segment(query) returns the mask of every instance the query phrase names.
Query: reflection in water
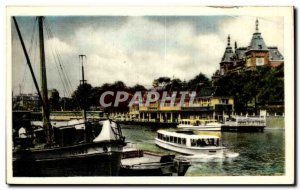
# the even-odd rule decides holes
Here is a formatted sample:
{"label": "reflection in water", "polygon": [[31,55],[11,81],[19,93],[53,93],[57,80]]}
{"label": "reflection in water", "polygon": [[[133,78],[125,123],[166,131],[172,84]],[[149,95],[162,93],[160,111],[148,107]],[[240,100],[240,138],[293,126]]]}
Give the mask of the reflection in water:
{"label": "reflection in water", "polygon": [[[263,132],[249,133],[219,132],[203,132],[206,134],[216,135],[222,137],[222,143],[230,152],[239,154],[237,157],[233,155],[234,158],[229,158],[205,161],[194,158],[192,161],[192,165],[187,172],[185,176],[220,176],[265,175],[283,175],[284,173],[285,152],[284,145],[285,141],[284,136],[284,130],[279,128],[273,129],[267,129]],[[167,153],[176,154],[176,156],[182,156],[178,153],[159,148],[155,144],[154,138],[156,137],[156,129],[142,126],[122,126],[122,129],[127,141],[137,143],[137,148],[160,153]],[[169,131],[175,131],[176,129],[170,127]]]}

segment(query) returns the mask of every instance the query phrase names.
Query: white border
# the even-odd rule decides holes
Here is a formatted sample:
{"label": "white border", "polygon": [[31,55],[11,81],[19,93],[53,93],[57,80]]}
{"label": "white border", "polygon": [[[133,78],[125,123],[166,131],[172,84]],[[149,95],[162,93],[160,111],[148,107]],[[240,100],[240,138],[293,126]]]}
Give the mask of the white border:
{"label": "white border", "polygon": [[[294,38],[293,7],[239,7],[227,8],[205,7],[142,7],[89,7],[85,6],[77,7],[12,7],[8,6],[6,10],[6,38],[7,42],[6,51],[7,65],[6,70],[7,74],[6,93],[6,120],[7,128],[6,132],[7,174],[7,183],[12,184],[290,184],[294,182],[294,90]],[[209,177],[82,177],[48,178],[20,178],[12,177],[12,164],[10,164],[12,159],[12,152],[11,148],[12,144],[11,115],[11,44],[10,36],[11,32],[11,21],[9,18],[13,15],[21,15],[25,16],[36,15],[126,15],[134,16],[147,15],[244,15],[255,16],[259,15],[264,16],[284,16],[284,37],[285,67],[285,125],[286,175],[282,176],[244,176],[235,177],[231,176]]]}

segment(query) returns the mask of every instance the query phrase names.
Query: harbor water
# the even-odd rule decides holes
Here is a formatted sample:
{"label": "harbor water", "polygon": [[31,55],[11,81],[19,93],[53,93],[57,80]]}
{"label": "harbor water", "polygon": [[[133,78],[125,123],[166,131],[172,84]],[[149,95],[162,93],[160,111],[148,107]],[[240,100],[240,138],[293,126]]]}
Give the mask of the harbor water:
{"label": "harbor water", "polygon": [[[226,147],[228,151],[240,154],[236,157],[213,160],[192,159],[192,164],[184,176],[265,176],[284,175],[285,169],[285,132],[283,127],[274,127],[266,127],[264,132],[241,133],[231,132],[205,132],[205,134],[219,135],[222,139],[222,144]],[[154,140],[156,136],[156,132],[159,128],[155,128],[147,126],[122,125],[122,129],[123,133],[126,137],[126,141],[136,143],[137,148],[154,152],[176,154],[176,156],[180,156],[180,154],[157,147]],[[167,130],[174,131],[174,128],[164,128]]]}

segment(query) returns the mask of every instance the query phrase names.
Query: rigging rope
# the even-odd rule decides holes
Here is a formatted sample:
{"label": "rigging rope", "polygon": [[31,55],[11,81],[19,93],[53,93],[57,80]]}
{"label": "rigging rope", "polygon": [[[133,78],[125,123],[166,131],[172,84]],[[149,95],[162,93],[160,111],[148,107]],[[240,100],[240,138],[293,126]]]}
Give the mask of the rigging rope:
{"label": "rigging rope", "polygon": [[[59,72],[60,77],[63,84],[65,90],[71,98],[72,92],[74,92],[71,82],[66,72],[64,71],[66,70],[65,68],[58,50],[57,49],[55,45],[54,47],[54,51],[52,47],[52,53],[54,57],[56,63],[56,67]],[[47,22],[45,22],[46,29],[47,33],[49,39],[53,39],[54,37],[54,36],[49,23]],[[79,109],[81,109],[81,107],[77,98],[75,94],[74,98]]]}
{"label": "rigging rope", "polygon": [[[50,44],[51,48],[51,51],[54,59],[55,65],[58,71],[59,76],[62,83],[64,92],[64,96],[66,96],[67,92],[66,94],[67,88],[66,90],[65,82],[63,80],[61,75],[63,75],[59,72],[61,72],[58,67],[57,60],[56,55],[55,57],[54,51],[51,45]],[[50,35],[48,30],[46,30],[47,35],[48,39],[51,39]]]}

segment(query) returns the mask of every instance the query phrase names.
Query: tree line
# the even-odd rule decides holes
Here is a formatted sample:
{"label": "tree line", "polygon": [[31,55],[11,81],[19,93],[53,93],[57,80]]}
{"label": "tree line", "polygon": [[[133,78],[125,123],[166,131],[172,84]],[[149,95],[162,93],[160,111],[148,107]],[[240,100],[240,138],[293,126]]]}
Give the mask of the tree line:
{"label": "tree line", "polygon": [[[188,81],[183,81],[178,78],[162,77],[153,80],[152,85],[152,89],[159,89],[165,91],[194,91],[198,92],[203,88],[217,86],[224,92],[224,96],[230,96],[234,98],[234,110],[239,113],[244,112],[257,112],[258,109],[263,109],[269,105],[284,105],[284,67],[282,65],[276,68],[272,68],[265,66],[259,67],[255,70],[249,70],[227,74],[220,77],[212,86],[212,81],[205,75],[201,73]],[[117,81],[113,83],[106,83],[100,86],[93,87],[92,85],[87,83],[79,85],[72,95],[72,97],[66,98],[68,97],[59,98],[59,95],[55,94],[55,96],[50,98],[50,102],[52,110],[79,110],[86,106],[86,108],[99,110],[99,99],[102,93],[107,91],[111,91],[115,92],[120,91],[125,91],[132,95],[137,91],[145,92],[150,89],[145,88],[143,85],[137,84],[134,86],[127,86],[123,81]],[[124,112],[128,111],[128,105],[129,101],[121,103],[117,108],[111,107],[104,111],[115,112],[113,111]],[[113,101],[113,96],[107,96],[105,101]]]}
{"label": "tree line", "polygon": [[[91,109],[99,109],[99,99],[102,94],[107,91],[117,92],[118,91],[124,91],[132,95],[137,91],[141,91],[144,93],[152,89],[157,89],[165,91],[191,91],[198,90],[202,87],[211,87],[211,80],[204,74],[200,73],[189,81],[183,81],[178,78],[160,77],[153,80],[152,84],[152,88],[148,89],[142,85],[138,84],[131,86],[127,86],[123,81],[117,81],[113,83],[106,83],[100,86],[93,87],[92,85],[87,83],[79,85],[70,98],[66,97],[60,98],[60,102],[52,102],[50,97],[50,103],[55,103],[57,104],[50,107],[55,108],[59,108],[62,110],[79,110],[85,107]],[[114,112],[114,111],[121,112],[125,112],[129,110],[128,105],[129,101],[118,104],[120,105],[116,108],[110,107],[105,111]],[[113,101],[115,97],[111,96],[106,96],[105,102]]]}
{"label": "tree line", "polygon": [[267,110],[273,112],[284,112],[283,108],[284,102],[284,68],[283,64],[276,68],[271,68],[267,66],[263,66],[259,67],[255,70],[248,70],[238,73],[234,73],[228,74],[222,77],[217,81],[215,85],[219,86],[220,88],[234,98],[234,108],[236,112],[241,113],[249,112],[253,112],[257,113],[259,109],[275,109],[275,110]]}

